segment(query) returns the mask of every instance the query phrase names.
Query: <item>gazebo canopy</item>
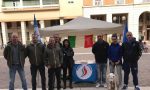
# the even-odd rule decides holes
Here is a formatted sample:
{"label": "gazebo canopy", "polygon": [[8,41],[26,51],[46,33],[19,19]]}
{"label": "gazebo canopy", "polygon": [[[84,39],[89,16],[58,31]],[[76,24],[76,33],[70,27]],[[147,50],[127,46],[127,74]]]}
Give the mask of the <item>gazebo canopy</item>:
{"label": "gazebo canopy", "polygon": [[123,26],[119,24],[112,23],[104,21],[92,19],[83,17],[78,17],[70,21],[63,25],[49,27],[43,28],[39,30],[41,36],[48,36],[54,34],[62,34],[67,35],[74,34],[79,33],[77,34],[81,33],[84,34],[82,33],[89,34],[105,34],[118,33],[122,33],[123,31]]}

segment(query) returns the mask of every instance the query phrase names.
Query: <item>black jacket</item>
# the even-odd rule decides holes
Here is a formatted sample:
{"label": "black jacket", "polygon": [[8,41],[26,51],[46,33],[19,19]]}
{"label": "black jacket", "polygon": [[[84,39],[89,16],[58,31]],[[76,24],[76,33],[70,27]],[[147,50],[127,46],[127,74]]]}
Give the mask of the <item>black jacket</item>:
{"label": "black jacket", "polygon": [[[11,41],[8,43],[7,44],[7,45],[4,50],[3,54],[5,59],[7,60],[7,64],[10,69],[11,67],[13,63],[12,64],[13,58],[13,50],[12,52],[13,48],[13,45]],[[18,42],[18,47],[19,57],[20,63],[21,61],[21,66],[24,67],[25,61],[26,56],[27,56],[25,48],[24,44],[23,46],[21,42]]]}
{"label": "black jacket", "polygon": [[93,45],[92,50],[92,51],[95,56],[96,63],[107,63],[108,53],[109,44],[105,41],[98,41]]}
{"label": "black jacket", "polygon": [[134,40],[130,42],[126,42],[122,44],[122,49],[124,62],[129,63],[136,63],[138,61],[142,54],[139,42],[138,42]]}
{"label": "black jacket", "polygon": [[64,47],[62,48],[63,52],[63,67],[66,67],[68,65],[73,66],[74,62],[73,55],[74,57],[74,52],[72,48],[71,47],[67,48]]}
{"label": "black jacket", "polygon": [[40,65],[44,64],[44,52],[45,48],[43,44],[42,43],[38,43],[35,45],[32,43],[28,45],[26,49],[27,53],[27,55],[31,64],[36,65]]}

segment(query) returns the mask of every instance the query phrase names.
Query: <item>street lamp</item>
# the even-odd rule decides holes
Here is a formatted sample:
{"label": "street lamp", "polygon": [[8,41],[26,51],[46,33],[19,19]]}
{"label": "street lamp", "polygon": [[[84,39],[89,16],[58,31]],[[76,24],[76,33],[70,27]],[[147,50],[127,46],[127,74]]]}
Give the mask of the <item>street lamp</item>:
{"label": "street lamp", "polygon": [[34,23],[33,21],[30,22],[32,26]]}
{"label": "street lamp", "polygon": [[122,16],[122,20],[125,21],[126,20],[126,16]]}
{"label": "street lamp", "polygon": [[115,15],[113,18],[113,22],[114,20],[116,23],[117,17]]}

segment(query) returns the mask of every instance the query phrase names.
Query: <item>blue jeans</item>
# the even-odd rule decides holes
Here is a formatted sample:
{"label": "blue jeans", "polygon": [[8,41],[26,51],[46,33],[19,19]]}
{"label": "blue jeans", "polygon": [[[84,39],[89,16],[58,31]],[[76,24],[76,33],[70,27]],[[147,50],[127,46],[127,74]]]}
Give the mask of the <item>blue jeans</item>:
{"label": "blue jeans", "polygon": [[106,82],[106,76],[107,64],[105,63],[101,63],[103,64],[97,64],[98,69],[97,67],[98,73],[98,81],[96,81],[100,84],[105,84]]}
{"label": "blue jeans", "polygon": [[26,82],[24,70],[20,64],[13,64],[11,68],[9,68],[10,81],[9,84],[9,90],[14,90],[14,85],[16,72],[17,70],[21,79],[22,84],[22,88],[25,90],[27,90],[27,83]]}

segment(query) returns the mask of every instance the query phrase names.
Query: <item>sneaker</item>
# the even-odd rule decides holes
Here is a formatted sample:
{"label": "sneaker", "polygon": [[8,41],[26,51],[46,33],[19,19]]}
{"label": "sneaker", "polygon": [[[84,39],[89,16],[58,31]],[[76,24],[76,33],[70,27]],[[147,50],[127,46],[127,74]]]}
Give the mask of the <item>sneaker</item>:
{"label": "sneaker", "polygon": [[106,88],[107,88],[107,84],[104,84],[103,87]]}
{"label": "sneaker", "polygon": [[100,87],[100,84],[98,83],[97,82],[96,87]]}
{"label": "sneaker", "polygon": [[125,84],[122,88],[122,90],[127,90],[128,86],[126,85]]}
{"label": "sneaker", "polygon": [[139,86],[137,86],[136,85],[135,90],[140,90]]}

